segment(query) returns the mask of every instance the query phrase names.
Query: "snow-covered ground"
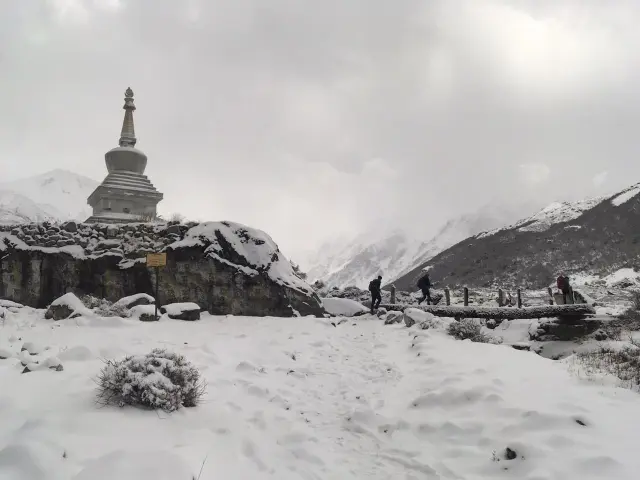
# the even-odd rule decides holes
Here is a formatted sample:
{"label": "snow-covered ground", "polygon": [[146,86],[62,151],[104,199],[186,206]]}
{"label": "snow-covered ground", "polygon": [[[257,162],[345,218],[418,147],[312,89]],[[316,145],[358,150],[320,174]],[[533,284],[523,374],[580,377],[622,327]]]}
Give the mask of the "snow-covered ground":
{"label": "snow-covered ground", "polygon": [[[0,480],[108,480],[257,479],[540,479],[636,479],[640,466],[636,443],[640,409],[637,393],[578,379],[565,364],[503,346],[456,341],[439,331],[387,325],[369,314],[334,326],[329,319],[220,317],[206,316],[194,323],[163,319],[145,324],[132,319],[83,317],[56,322],[44,320],[44,310],[7,308],[0,322],[0,350],[13,356],[0,362]],[[127,407],[97,407],[94,380],[106,359],[117,359],[129,354],[143,354],[158,346],[183,354],[200,369],[208,384],[208,393],[202,405],[170,414]],[[18,356],[50,366],[62,362],[62,372],[43,368],[24,374]],[[20,350],[26,341],[37,355],[28,359]],[[516,458],[505,459],[509,447]]]}

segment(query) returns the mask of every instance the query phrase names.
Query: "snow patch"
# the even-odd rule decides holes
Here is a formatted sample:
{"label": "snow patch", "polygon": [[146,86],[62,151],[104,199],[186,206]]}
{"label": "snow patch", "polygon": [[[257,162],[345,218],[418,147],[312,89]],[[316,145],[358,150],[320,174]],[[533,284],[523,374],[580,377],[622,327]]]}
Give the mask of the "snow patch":
{"label": "snow patch", "polygon": [[640,193],[640,185],[637,185],[626,190],[618,194],[611,198],[611,203],[616,207],[620,206],[633,198]]}

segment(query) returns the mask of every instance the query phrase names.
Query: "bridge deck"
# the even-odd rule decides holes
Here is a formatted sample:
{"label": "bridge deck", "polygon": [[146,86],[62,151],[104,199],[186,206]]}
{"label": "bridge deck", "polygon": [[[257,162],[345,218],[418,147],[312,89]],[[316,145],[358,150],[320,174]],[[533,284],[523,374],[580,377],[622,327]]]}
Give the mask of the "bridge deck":
{"label": "bridge deck", "polygon": [[441,317],[466,318],[505,319],[504,320],[562,317],[582,317],[595,315],[595,310],[591,305],[585,304],[557,305],[546,305],[520,308],[510,307],[457,306],[421,305],[383,304],[379,306],[389,310],[402,311],[406,308],[417,308]]}

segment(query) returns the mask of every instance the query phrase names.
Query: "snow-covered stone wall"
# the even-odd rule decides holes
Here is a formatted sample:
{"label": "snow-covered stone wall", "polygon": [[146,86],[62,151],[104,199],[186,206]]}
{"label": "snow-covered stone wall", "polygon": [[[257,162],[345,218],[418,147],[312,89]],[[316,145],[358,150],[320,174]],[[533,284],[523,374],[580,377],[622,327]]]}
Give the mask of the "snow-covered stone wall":
{"label": "snow-covered stone wall", "polygon": [[160,269],[159,294],[162,303],[192,301],[214,314],[262,315],[288,316],[298,314],[319,314],[323,312],[320,300],[311,287],[294,273],[291,263],[282,254],[273,240],[264,232],[231,222],[214,222],[182,224],[130,224],[118,225],[65,223],[58,225],[46,223],[0,226],[0,297],[42,308],[64,293],[91,294],[112,300],[137,293],[153,294],[155,290],[155,272],[145,264],[146,253],[167,252],[167,266]]}

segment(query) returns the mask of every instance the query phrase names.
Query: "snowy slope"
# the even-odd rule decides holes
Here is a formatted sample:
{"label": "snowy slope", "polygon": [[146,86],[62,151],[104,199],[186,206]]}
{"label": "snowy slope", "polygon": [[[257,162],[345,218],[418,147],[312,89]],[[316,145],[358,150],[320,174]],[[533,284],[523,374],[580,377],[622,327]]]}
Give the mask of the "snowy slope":
{"label": "snowy slope", "polygon": [[446,223],[433,237],[427,240],[414,236],[400,229],[387,234],[379,228],[365,233],[354,239],[342,239],[331,244],[323,245],[306,264],[311,265],[307,270],[308,279],[312,281],[321,280],[330,286],[344,287],[351,286],[366,288],[370,280],[380,274],[383,278],[383,283],[387,283],[403,275],[419,264],[423,263],[442,251],[468,237],[517,219],[518,214],[524,207],[512,210],[501,206],[486,206],[474,213],[463,215]]}
{"label": "snowy slope", "polygon": [[[7,312],[0,335],[0,353],[10,357],[0,362],[0,478],[16,480],[267,479],[367,479],[494,480],[498,479],[631,480],[638,479],[637,430],[640,418],[637,393],[578,379],[565,364],[503,346],[456,341],[435,330],[409,330],[402,325],[387,325],[367,317],[334,328],[327,320],[203,316],[200,322],[171,321],[165,317],[151,325],[130,319],[82,317],[53,323],[42,318],[43,311],[25,309],[16,313]],[[209,387],[202,405],[169,414],[126,407],[99,407],[95,402],[95,378],[106,360],[147,353],[158,346],[181,353],[199,368]],[[41,361],[34,371],[23,375],[21,361]],[[25,342],[33,342],[37,356],[20,351]],[[61,361],[62,372],[45,368]],[[514,459],[506,459],[506,448],[515,452]]]}
{"label": "snowy slope", "polygon": [[0,223],[17,224],[33,222],[51,221],[56,219],[42,207],[23,195],[10,191],[6,191],[0,190]]}
{"label": "snowy slope", "polygon": [[556,202],[552,203],[531,216],[518,221],[515,224],[481,233],[477,238],[482,238],[488,236],[507,230],[515,230],[523,232],[541,232],[547,230],[553,225],[559,223],[568,222],[577,218],[603,201],[606,197],[598,197],[596,198],[582,200],[574,202]]}
{"label": "snowy slope", "polygon": [[19,216],[25,214],[29,220],[40,221],[41,216],[48,216],[54,219],[63,220],[73,219],[78,220],[84,220],[91,215],[91,209],[87,203],[87,198],[100,183],[83,176],[63,170],[57,169],[43,174],[15,181],[0,183],[0,197],[8,196],[10,192],[27,198],[30,202],[22,202],[15,196],[7,209],[0,203],[0,222],[4,217],[11,218],[10,212],[16,208],[21,212]]}

